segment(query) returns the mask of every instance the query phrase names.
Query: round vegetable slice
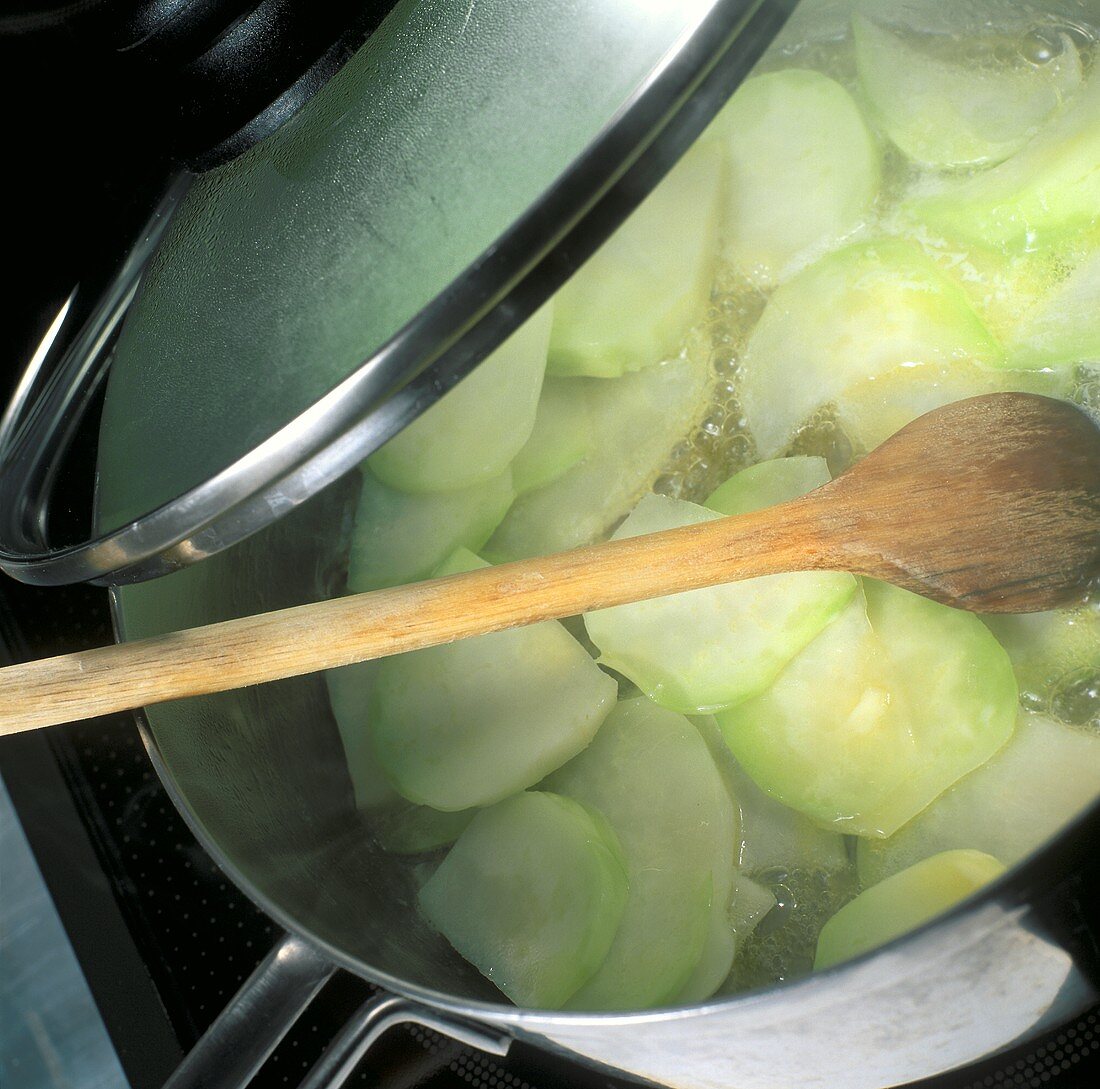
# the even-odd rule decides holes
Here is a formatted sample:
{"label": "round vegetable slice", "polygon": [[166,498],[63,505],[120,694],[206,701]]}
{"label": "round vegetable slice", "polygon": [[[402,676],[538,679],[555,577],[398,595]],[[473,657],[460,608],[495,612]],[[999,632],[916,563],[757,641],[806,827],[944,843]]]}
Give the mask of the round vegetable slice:
{"label": "round vegetable slice", "polygon": [[824,926],[818,941],[814,970],[821,970],[875,948],[926,922],[972,894],[1005,871],[1004,865],[995,858],[978,851],[958,850],[935,855],[868,889],[838,911]]}
{"label": "round vegetable slice", "polygon": [[1022,713],[1013,738],[991,760],[965,777],[887,840],[861,840],[858,852],[859,877],[864,886],[876,883],[928,856],[954,848],[974,848],[991,854],[1011,866],[1044,843],[1075,816],[1100,796],[1100,736],[1070,728],[1041,715]]}
{"label": "round vegetable slice", "polygon": [[550,484],[519,497],[483,551],[497,562],[566,550],[602,538],[644,495],[670,458],[673,448],[704,414],[710,399],[710,377],[702,351],[615,379],[572,378],[560,381],[574,383],[588,405],[592,426],[593,448],[589,455]]}
{"label": "round vegetable slice", "polygon": [[1011,736],[1017,712],[1016,684],[1008,656],[978,618],[885,584],[864,580],[865,606],[859,597],[793,660],[764,694],[716,716],[730,747],[743,769],[770,795],[834,831],[881,838],[892,834],[956,781],[989,759]]}
{"label": "round vegetable slice", "polygon": [[733,875],[738,816],[704,739],[686,718],[639,698],[621,702],[604,723],[590,747],[547,780],[547,788],[573,798],[605,815],[623,848],[629,881],[629,893],[621,925],[606,959],[594,976],[569,1001],[570,1008],[591,1010],[645,1008],[673,1000],[699,963],[712,921],[712,899],[728,904]]}
{"label": "round vegetable slice", "polygon": [[[490,634],[384,659],[375,678],[370,723],[377,759],[398,791],[409,800],[448,812],[491,804],[534,784],[584,749],[614,706],[618,687],[559,622],[545,622],[518,629]],[[441,575],[486,564],[467,553],[438,570]]]}
{"label": "round vegetable slice", "polygon": [[947,34],[908,41],[857,13],[852,22],[859,81],[871,104],[873,115],[900,151],[918,163],[937,168],[997,164],[1020,149],[1079,87],[1082,77],[1080,58],[1068,34],[1060,34],[1061,53],[1041,65],[1027,63],[1007,64],[991,55],[987,57],[961,56],[958,39]]}
{"label": "round vegetable slice", "polygon": [[367,460],[374,474],[391,487],[411,492],[449,492],[478,485],[502,474],[532,434],[545,368],[553,309],[549,304],[538,311],[448,393],[419,416]]}
{"label": "round vegetable slice", "polygon": [[399,800],[399,796],[380,765],[373,749],[369,727],[369,707],[374,681],[381,662],[370,661],[325,671],[325,679],[332,711],[342,741],[357,808],[373,810]]}
{"label": "round vegetable slice", "polygon": [[627,881],[621,852],[607,823],[572,800],[540,791],[519,794],[477,815],[419,893],[419,904],[428,921],[468,960],[518,1005],[547,1009],[560,1008],[603,963],[617,931],[627,897]]}
{"label": "round vegetable slice", "polygon": [[761,456],[770,458],[789,444],[799,426],[821,407],[841,401],[853,387],[904,367],[912,385],[919,385],[930,367],[963,363],[997,367],[1004,355],[977,315],[962,290],[914,245],[897,239],[847,247],[826,257],[776,289],[746,345],[740,394],[745,415]]}
{"label": "round vegetable slice", "polygon": [[[655,702],[690,715],[730,707],[763,691],[791,659],[825,627],[855,593],[856,582],[850,575],[839,573],[803,573],[753,579],[595,611],[584,616],[588,635],[600,651],[600,661],[628,677]],[[652,494],[644,498],[612,537],[619,539],[717,519],[717,513],[691,503]]]}
{"label": "round vegetable slice", "polygon": [[513,479],[517,493],[523,494],[549,484],[586,457],[594,448],[593,428],[589,407],[586,384],[572,380],[548,377],[544,383],[531,436],[512,464]]}
{"label": "round vegetable slice", "polygon": [[378,480],[365,466],[352,534],[347,582],[349,591],[357,592],[398,585],[426,578],[458,547],[478,551],[497,527],[515,498],[510,471],[506,468],[501,476],[459,491],[427,495],[414,495],[395,490]]}
{"label": "round vegetable slice", "polygon": [[762,462],[741,470],[720,486],[707,498],[705,506],[722,514],[735,515],[749,513],[797,498],[829,482],[831,478],[826,461],[822,456],[795,456]]}
{"label": "round vegetable slice", "polygon": [[997,166],[960,182],[946,181],[933,193],[913,195],[903,206],[904,212],[950,237],[1016,251],[1054,244],[1100,220],[1100,77],[1095,71],[1071,103],[1011,158]]}
{"label": "round vegetable slice", "polygon": [[614,377],[676,357],[690,328],[705,319],[715,264],[725,166],[717,149],[699,144],[684,157],[634,213],[557,293],[547,369],[550,374]]}
{"label": "round vegetable slice", "polygon": [[740,272],[765,283],[779,279],[801,260],[816,255],[857,229],[869,215],[880,185],[879,151],[853,99],[838,82],[814,70],[787,69],[754,77],[739,88],[712,127],[726,146],[730,160],[729,196],[726,214],[726,257]]}

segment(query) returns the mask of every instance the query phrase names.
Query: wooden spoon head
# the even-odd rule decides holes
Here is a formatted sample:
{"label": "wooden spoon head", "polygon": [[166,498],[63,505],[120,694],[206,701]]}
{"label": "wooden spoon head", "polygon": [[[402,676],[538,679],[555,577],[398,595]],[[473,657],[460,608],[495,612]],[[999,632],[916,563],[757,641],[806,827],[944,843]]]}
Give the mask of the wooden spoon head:
{"label": "wooden spoon head", "polygon": [[871,576],[886,579],[950,605],[978,612],[1033,612],[1054,608],[1080,594],[1088,581],[1100,572],[1100,430],[1083,411],[1064,402],[1031,394],[1007,393],[970,398],[928,413],[906,426],[827,488],[854,544],[844,550],[852,568]]}

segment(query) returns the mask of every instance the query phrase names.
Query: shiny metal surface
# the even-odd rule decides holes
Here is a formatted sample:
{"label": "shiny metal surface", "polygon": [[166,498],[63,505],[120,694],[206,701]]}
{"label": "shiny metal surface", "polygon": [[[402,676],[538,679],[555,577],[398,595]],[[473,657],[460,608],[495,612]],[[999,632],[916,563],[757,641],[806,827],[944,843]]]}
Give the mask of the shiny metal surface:
{"label": "shiny metal surface", "polygon": [[[301,936],[334,962],[445,1018],[487,1026],[586,1061],[682,1089],[787,1089],[795,1085],[873,1089],[921,1078],[975,1060],[1084,1009],[1098,995],[1079,950],[1049,924],[1051,911],[1086,929],[1072,885],[1052,880],[1041,855],[942,919],[875,954],[773,990],[712,1001],[692,1008],[592,1015],[518,1009],[499,1000],[495,990],[423,923],[416,909],[416,877],[405,863],[377,847],[364,817],[355,807],[340,743],[319,676],[149,708],[145,737],[159,774],[201,840],[234,881],[282,926]],[[344,481],[239,547],[157,581],[118,589],[114,598],[123,634],[129,637],[306,601],[330,593],[355,486]],[[1077,844],[1081,860],[1100,822],[1097,805],[1061,837]]]}
{"label": "shiny metal surface", "polygon": [[334,966],[299,937],[287,936],[273,948],[233,998],[226,1010],[211,1026],[165,1084],[164,1089],[229,1089],[234,1086],[245,1086],[268,1058],[294,1021],[307,1006],[333,972]]}
{"label": "shiny metal surface", "polygon": [[[0,488],[0,569],[23,581],[41,585],[133,582],[159,576],[212,556],[293,510],[364,458],[433,403],[541,305],[657,183],[749,69],[785,20],[789,5],[751,0],[715,0],[678,6],[662,2],[614,8],[616,33],[627,36],[633,19],[639,32],[668,34],[638,86],[578,156],[489,248],[347,376],[297,415],[181,493],[148,507],[149,496],[160,493],[155,463],[192,477],[191,461],[210,458],[208,441],[185,435],[173,450],[166,421],[144,433],[144,475],[134,476],[134,452],[118,434],[136,408],[112,389],[103,425],[113,437],[100,461],[99,537],[76,545],[58,546],[47,539],[44,513],[50,482],[42,465],[58,463],[58,450],[102,373],[95,365],[106,338],[122,318],[152,245],[139,245],[104,306],[63,359],[49,390],[21,417],[10,420]],[[265,425],[240,417],[221,430],[228,443]],[[267,385],[271,377],[252,374],[252,387]],[[568,5],[562,6],[563,32],[569,25]],[[198,378],[191,392],[198,396],[205,384]],[[164,376],[154,375],[146,381],[155,388]]]}

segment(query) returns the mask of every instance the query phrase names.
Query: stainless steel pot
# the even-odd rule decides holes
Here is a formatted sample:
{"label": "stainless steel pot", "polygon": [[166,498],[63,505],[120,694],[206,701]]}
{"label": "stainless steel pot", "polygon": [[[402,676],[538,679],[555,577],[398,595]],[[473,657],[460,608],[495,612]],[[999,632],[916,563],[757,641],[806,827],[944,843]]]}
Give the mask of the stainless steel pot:
{"label": "stainless steel pot", "polygon": [[[245,1041],[227,1046],[237,1061],[260,1060],[266,1045],[256,1027],[269,1001],[296,1009],[334,964],[385,988],[328,1058],[331,1070],[396,1020],[417,1021],[493,1050],[513,1037],[665,1085],[696,1089],[787,1089],[791,1086],[880,1089],[969,1063],[1069,1018],[1100,995],[1095,896],[1100,877],[1095,848],[1100,829],[1100,806],[1084,816],[1048,849],[945,917],[867,957],[771,990],[712,1001],[691,1008],[592,1015],[518,1009],[499,1000],[496,991],[420,920],[409,868],[376,846],[354,805],[337,730],[328,711],[323,679],[315,676],[148,709],[145,739],[163,781],[205,847],[240,887],[293,936],[275,951],[246,997]],[[355,491],[339,486],[235,549],[165,578],[115,591],[116,616],[126,637],[317,599],[340,562],[341,526]],[[175,1085],[237,1083],[200,1079],[187,1069]]]}

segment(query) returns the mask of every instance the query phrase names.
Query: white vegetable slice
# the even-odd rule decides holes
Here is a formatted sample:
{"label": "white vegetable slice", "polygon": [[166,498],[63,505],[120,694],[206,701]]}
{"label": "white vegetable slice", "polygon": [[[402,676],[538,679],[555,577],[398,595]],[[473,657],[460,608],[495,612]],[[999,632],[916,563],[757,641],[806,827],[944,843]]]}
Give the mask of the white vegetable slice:
{"label": "white vegetable slice", "polygon": [[[732,706],[765,690],[784,666],[836,616],[856,591],[853,577],[839,573],[809,573],[759,578],[591,612],[584,617],[589,636],[600,651],[600,661],[628,677],[655,702],[687,714],[705,713]],[[620,539],[716,519],[721,515],[694,504],[651,494],[643,499],[613,536]]]}
{"label": "white vegetable slice", "polygon": [[823,927],[818,944],[814,970],[821,970],[869,951],[932,919],[1001,875],[1006,867],[996,859],[977,850],[947,851],[926,859],[868,889],[838,911]]}
{"label": "white vegetable slice", "polygon": [[840,401],[859,384],[904,367],[918,385],[928,368],[963,363],[998,366],[1004,353],[985,328],[961,290],[913,245],[897,239],[847,247],[826,257],[775,290],[749,340],[744,355],[741,401],[760,456],[772,457],[788,444],[797,429],[819,408]]}
{"label": "white vegetable slice", "polygon": [[458,547],[476,551],[484,544],[505,515],[515,497],[510,470],[484,483],[460,491],[428,495],[412,495],[389,488],[364,467],[360,494],[352,534],[347,584],[350,592],[360,592],[424,579]]}
{"label": "white vegetable slice", "polygon": [[1016,683],[1007,655],[978,618],[885,584],[864,580],[866,612],[859,597],[791,663],[762,695],[716,716],[736,760],[764,791],[831,830],[866,836],[888,837],[960,778],[989,759],[1011,736],[1017,709]]}
{"label": "white vegetable slice", "polygon": [[986,764],[973,771],[885,841],[861,840],[857,856],[861,884],[868,887],[924,858],[954,848],[973,848],[990,854],[1011,866],[1038,848],[1078,813],[1100,798],[1100,735],[1069,728],[1043,715],[1022,713],[1012,740]]}
{"label": "white vegetable slice", "polygon": [[935,193],[915,194],[903,206],[906,213],[949,237],[1015,251],[1056,244],[1100,220],[1100,75],[1095,70],[1071,103],[1017,153],[999,165],[960,182],[946,181]]}
{"label": "white vegetable slice", "polygon": [[531,436],[512,464],[513,481],[518,495],[548,485],[591,453],[595,445],[586,384],[575,380],[548,377],[544,383]]}
{"label": "white vegetable slice", "polygon": [[614,377],[676,357],[690,329],[705,319],[714,271],[725,168],[721,154],[710,145],[700,145],[689,151],[637,210],[558,292],[550,341],[548,370],[550,374]]}
{"label": "white vegetable slice", "polygon": [[852,24],[860,83],[871,104],[872,113],[895,145],[913,161],[936,168],[997,164],[1020,149],[1078,88],[1082,79],[1081,61],[1069,35],[1061,34],[1061,53],[1044,64],[1008,63],[998,59],[951,56],[953,46],[958,53],[958,40],[947,36],[927,37],[910,42],[856,13]]}
{"label": "white vegetable slice", "polygon": [[605,821],[575,802],[546,792],[522,793],[478,814],[419,893],[420,909],[435,928],[468,960],[518,1005],[548,1009],[559,1008],[602,965],[617,931],[627,897],[627,882],[620,849]]}
{"label": "white vegetable slice", "polygon": [[587,750],[547,780],[547,788],[574,798],[605,815],[624,849],[630,889],[620,929],[601,968],[569,1001],[570,1008],[591,1010],[646,1008],[673,1000],[700,961],[712,919],[712,900],[717,885],[722,903],[728,903],[737,828],[736,810],[705,742],[688,719],[639,698],[620,702]]}
{"label": "white vegetable slice", "polygon": [[399,800],[399,796],[380,765],[374,752],[369,726],[371,692],[381,662],[370,661],[325,671],[325,678],[332,712],[339,731],[358,809],[374,810]]}
{"label": "white vegetable slice", "polygon": [[823,251],[860,227],[870,214],[880,183],[879,151],[853,99],[838,82],[814,70],[787,69],[754,77],[738,89],[711,129],[721,137],[730,157],[729,200],[726,215],[726,258],[741,272],[764,284],[781,279],[796,264]]}
{"label": "white vegetable slice", "polygon": [[[616,703],[617,685],[558,622],[544,622],[523,628],[490,634],[384,659],[376,677],[371,709],[371,729],[378,760],[399,792],[409,800],[448,812],[491,804],[534,784],[586,747]],[[486,564],[467,554],[445,565],[438,573],[447,574]]]}
{"label": "white vegetable slice", "polygon": [[570,549],[604,537],[645,493],[669,460],[673,448],[702,417],[709,402],[710,376],[700,353],[614,379],[564,379],[584,391],[592,421],[594,447],[590,455],[547,486],[519,497],[484,550],[485,555],[499,562]]}
{"label": "white vegetable slice", "polygon": [[367,459],[374,474],[391,487],[411,492],[451,492],[484,483],[501,475],[532,434],[545,369],[553,308],[548,304],[538,311],[449,392]]}

